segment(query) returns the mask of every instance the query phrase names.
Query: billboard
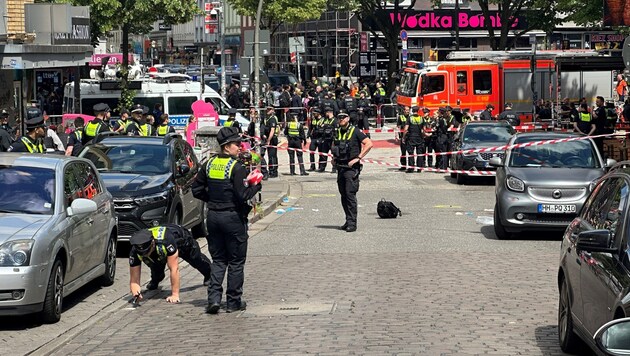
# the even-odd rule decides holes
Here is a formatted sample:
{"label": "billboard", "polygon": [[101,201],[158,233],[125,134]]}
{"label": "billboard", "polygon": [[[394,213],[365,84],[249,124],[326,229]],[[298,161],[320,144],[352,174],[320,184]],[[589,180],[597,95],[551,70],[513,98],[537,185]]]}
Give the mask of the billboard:
{"label": "billboard", "polygon": [[604,0],[604,13],[603,26],[630,26],[630,2],[623,0]]}
{"label": "billboard", "polygon": [[[501,28],[502,22],[510,19],[501,18],[500,12],[490,12],[490,16],[486,18],[481,11],[461,10],[456,14],[450,10],[418,11],[420,10],[402,10],[397,13],[385,9],[385,11],[376,11],[376,17],[378,17],[382,23],[400,24],[402,29],[408,31],[446,31],[454,30],[458,25],[460,31],[480,30],[485,30],[487,22],[495,29]],[[511,30],[518,30],[527,28],[525,15],[515,18],[511,26]],[[366,23],[366,27],[374,29],[378,28],[373,20],[368,17]]]}

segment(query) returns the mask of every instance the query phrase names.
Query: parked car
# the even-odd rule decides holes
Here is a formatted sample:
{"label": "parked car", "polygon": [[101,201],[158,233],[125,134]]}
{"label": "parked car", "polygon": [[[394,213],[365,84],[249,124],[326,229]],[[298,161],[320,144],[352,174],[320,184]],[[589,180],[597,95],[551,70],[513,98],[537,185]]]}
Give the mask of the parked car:
{"label": "parked car", "polygon": [[169,134],[164,137],[147,137],[110,135],[99,139],[97,143],[86,146],[79,155],[93,162],[100,173],[107,188],[114,197],[115,208],[119,221],[119,239],[126,242],[136,231],[167,223],[179,224],[192,229],[195,237],[206,236],[206,212],[205,203],[193,197],[191,188],[200,166],[191,146],[177,134]]}
{"label": "parked car", "polygon": [[610,321],[599,329],[594,336],[594,340],[598,348],[596,351],[598,355],[610,356],[621,355],[630,355],[630,318],[623,318]]}
{"label": "parked car", "polygon": [[[491,121],[476,121],[465,124],[454,140],[453,151],[476,149],[486,148],[491,147],[504,146],[516,132],[511,125],[505,122]],[[496,168],[489,165],[489,160],[494,157],[503,158],[504,150],[500,151],[451,155],[450,168],[456,170],[495,170]],[[457,184],[464,184],[469,175],[452,173],[451,177],[457,179]]]}
{"label": "parked car", "polygon": [[0,315],[17,315],[39,313],[43,322],[56,322],[60,320],[64,297],[72,293],[92,280],[97,279],[105,286],[113,285],[116,271],[116,252],[117,228],[112,196],[106,189],[93,164],[85,159],[55,155],[37,155],[2,153],[0,157],[0,286]]}
{"label": "parked car", "polygon": [[[561,245],[561,252],[557,277],[559,292],[558,327],[560,346],[564,352],[576,352],[582,345],[580,339],[596,350],[594,336],[598,334],[598,330],[609,321],[630,316],[630,254],[629,243],[630,225],[628,201],[630,197],[630,162],[624,162],[624,165],[618,165],[598,181],[579,214],[569,225],[565,232]],[[630,330],[626,328],[626,347],[630,349]]]}
{"label": "parked car", "polygon": [[[496,236],[501,239],[509,238],[513,233],[528,230],[564,230],[580,210],[595,183],[615,161],[611,160],[604,161],[590,138],[566,142],[519,147],[508,150],[504,159],[492,158],[489,163],[498,168],[495,187],[496,201],[494,209],[494,228]],[[573,134],[547,132],[519,133],[508,142],[509,146],[544,140],[575,138],[580,136]]]}

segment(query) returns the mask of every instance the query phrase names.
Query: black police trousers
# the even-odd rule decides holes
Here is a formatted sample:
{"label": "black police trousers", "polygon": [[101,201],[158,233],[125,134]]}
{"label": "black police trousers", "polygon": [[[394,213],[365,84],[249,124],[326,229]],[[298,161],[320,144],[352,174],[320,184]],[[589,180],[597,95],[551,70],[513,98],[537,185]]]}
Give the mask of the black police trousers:
{"label": "black police trousers", "polygon": [[238,212],[233,210],[223,211],[217,211],[209,210],[207,217],[207,226],[209,233],[207,238],[209,251],[212,258],[211,280],[208,289],[208,304],[220,304],[223,292],[222,284],[227,270],[227,288],[226,292],[227,308],[240,308],[244,279],[244,267],[246,260],[248,235],[247,230],[247,220],[242,218]]}
{"label": "black police trousers", "polygon": [[417,167],[420,168],[425,168],[425,159],[424,155],[425,151],[425,147],[424,140],[420,138],[421,139],[412,139],[408,140],[406,147],[408,156],[408,162],[409,168]]}
{"label": "black police trousers", "polygon": [[[211,275],[211,261],[206,255],[201,252],[198,242],[189,233],[185,238],[176,240],[178,255],[191,266],[199,271],[203,275],[205,279]],[[166,260],[162,263],[159,262],[151,264],[150,268],[151,272],[151,281],[158,283],[165,278],[165,274]]]}
{"label": "black police trousers", "polygon": [[[448,152],[447,147],[447,139],[446,135],[439,135],[436,141],[436,153]],[[447,169],[448,165],[448,160],[447,155],[438,155],[436,158],[436,165],[438,169]]]}
{"label": "black police trousers", "polygon": [[321,139],[319,143],[318,149],[320,154],[319,163],[319,170],[325,170],[327,165],[328,158],[327,154],[330,152],[332,145],[333,140],[331,139]]}
{"label": "black police trousers", "polygon": [[316,161],[314,151],[317,151],[320,145],[320,139],[316,138],[311,138],[311,140],[308,148],[311,152],[309,153],[310,163],[310,170],[315,170]]}
{"label": "black police trousers", "polygon": [[407,168],[407,161],[408,161],[406,156],[407,154],[407,146],[406,141],[405,143],[399,135],[399,143],[401,155],[400,160],[400,164],[405,168]]}
{"label": "black police trousers", "polygon": [[298,137],[288,137],[288,147],[296,149],[294,150],[288,149],[290,168],[290,172],[292,175],[295,174],[295,157],[297,154],[297,158],[300,168],[300,173],[305,173],[305,170],[303,160],[302,144],[302,140]]}
{"label": "black police trousers", "polygon": [[[261,155],[264,160],[265,152],[268,154],[268,168],[267,170],[270,177],[278,177],[278,164],[277,151],[277,147],[263,146],[261,144]],[[271,145],[278,146],[278,140],[275,136],[271,141]],[[264,170],[263,173],[264,175]]]}
{"label": "black police trousers", "polygon": [[351,168],[340,166],[338,166],[338,172],[337,179],[338,189],[341,196],[341,201],[345,216],[345,221],[348,227],[356,227],[357,225],[358,204],[356,195],[359,190],[359,185],[360,165],[354,165],[358,168]]}

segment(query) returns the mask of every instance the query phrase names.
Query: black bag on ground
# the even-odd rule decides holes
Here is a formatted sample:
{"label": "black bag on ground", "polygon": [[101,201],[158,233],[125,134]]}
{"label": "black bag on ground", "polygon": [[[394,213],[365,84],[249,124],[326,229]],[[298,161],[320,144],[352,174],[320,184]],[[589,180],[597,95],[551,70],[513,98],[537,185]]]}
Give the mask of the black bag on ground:
{"label": "black bag on ground", "polygon": [[377,203],[377,212],[380,218],[388,219],[391,218],[395,218],[398,216],[402,216],[402,211],[391,202],[384,199],[383,199]]}

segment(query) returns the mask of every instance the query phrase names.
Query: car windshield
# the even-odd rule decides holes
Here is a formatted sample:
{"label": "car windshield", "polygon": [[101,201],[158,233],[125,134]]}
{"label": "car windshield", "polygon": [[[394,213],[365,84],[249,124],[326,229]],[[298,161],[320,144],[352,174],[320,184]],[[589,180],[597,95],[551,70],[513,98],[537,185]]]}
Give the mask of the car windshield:
{"label": "car windshield", "polygon": [[511,126],[503,125],[499,126],[483,125],[469,125],[465,127],[463,134],[463,143],[493,142],[507,142],[515,132]]}
{"label": "car windshield", "polygon": [[[555,144],[547,144],[515,148],[511,150],[509,167],[541,167],[564,168],[599,168],[600,164],[597,158],[595,148],[590,140],[578,140],[580,141],[563,142]],[[514,143],[522,143],[536,141],[540,141],[540,137],[518,140]]]}
{"label": "car windshield", "polygon": [[52,215],[54,211],[55,183],[55,171],[51,169],[38,168],[32,167],[0,166],[0,213],[14,213],[33,214]]}
{"label": "car windshield", "polygon": [[419,75],[418,73],[404,72],[402,75],[400,85],[400,95],[408,97],[417,97],[417,91]]}
{"label": "car windshield", "polygon": [[170,172],[169,150],[167,146],[157,145],[130,144],[120,145],[111,145],[100,144],[89,146],[79,156],[88,159],[92,161],[100,172],[123,173],[162,174]]}

